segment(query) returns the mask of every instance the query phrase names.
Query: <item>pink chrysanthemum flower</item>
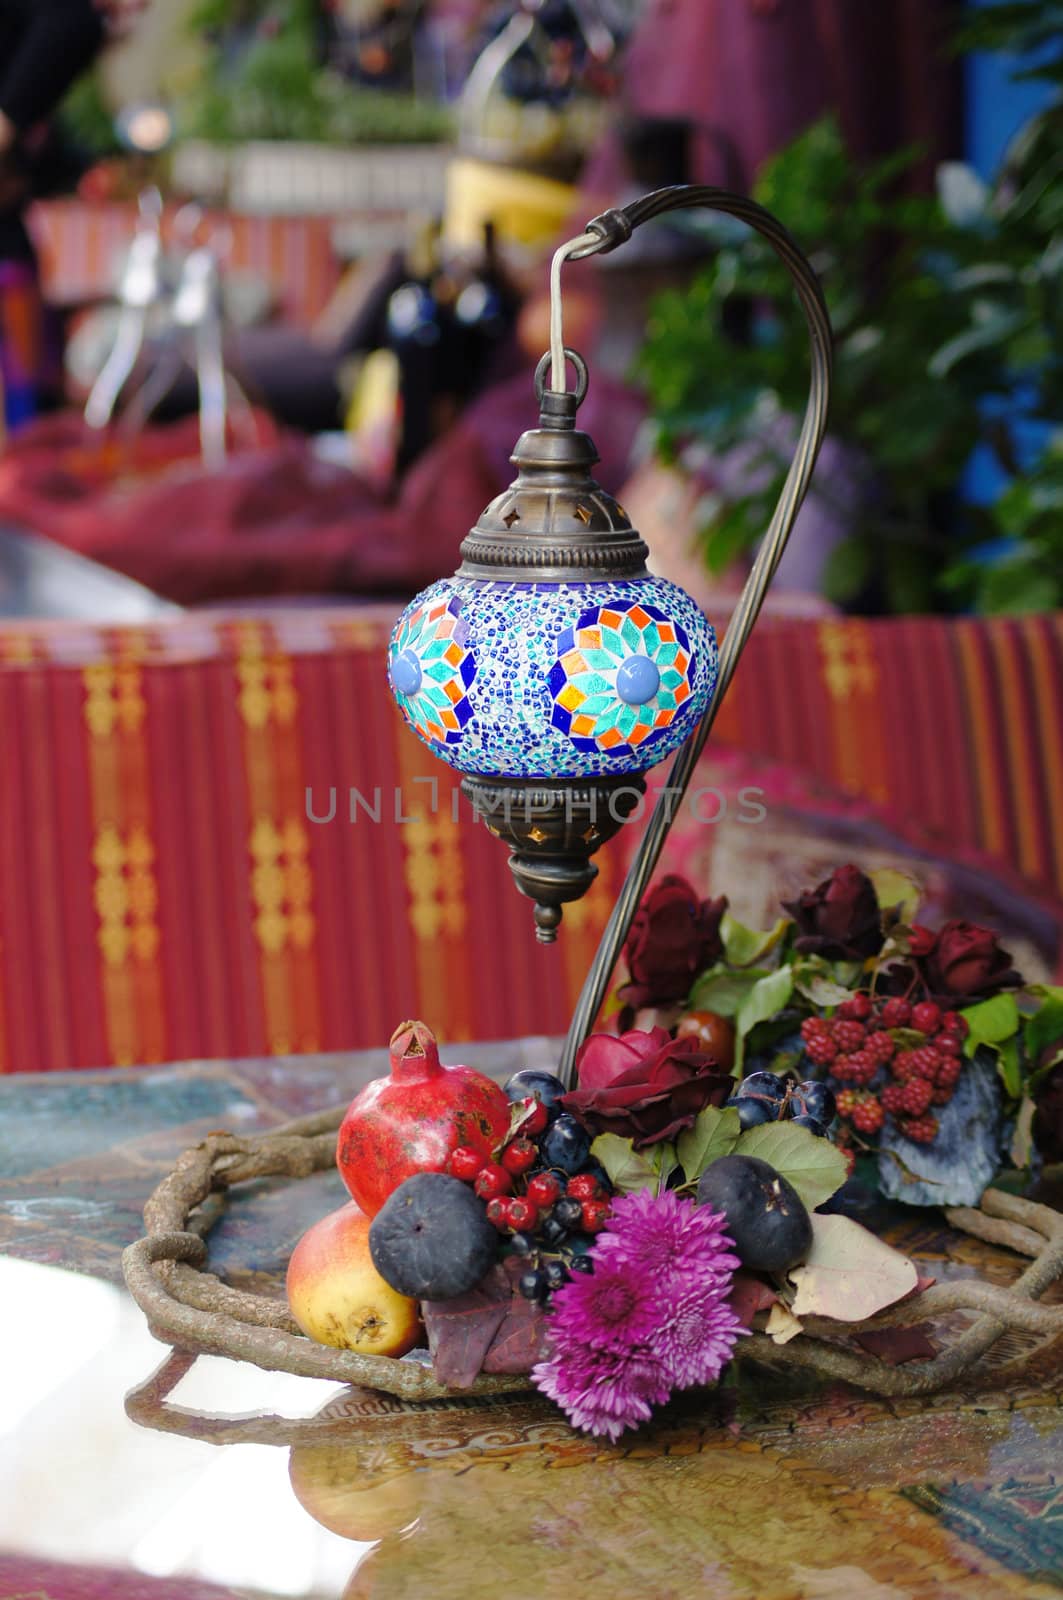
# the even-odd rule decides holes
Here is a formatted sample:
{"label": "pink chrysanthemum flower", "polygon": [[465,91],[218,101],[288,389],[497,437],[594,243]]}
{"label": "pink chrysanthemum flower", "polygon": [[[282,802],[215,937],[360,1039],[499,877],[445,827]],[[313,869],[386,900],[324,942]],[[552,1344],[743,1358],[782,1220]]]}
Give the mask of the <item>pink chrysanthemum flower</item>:
{"label": "pink chrysanthemum flower", "polygon": [[624,1353],[570,1349],[533,1368],[532,1377],[538,1388],[555,1401],[565,1412],[574,1426],[586,1432],[616,1440],[624,1431],[649,1420],[654,1406],[668,1400],[671,1384],[650,1352],[638,1349]]}
{"label": "pink chrysanthemum flower", "polygon": [[657,1197],[644,1190],[613,1200],[608,1229],[600,1235],[592,1252],[594,1260],[616,1262],[637,1277],[648,1275],[663,1291],[672,1292],[691,1287],[693,1281],[729,1286],[732,1274],[740,1264],[725,1229],[725,1218],[709,1206],[698,1206],[668,1190]]}
{"label": "pink chrysanthemum flower", "polygon": [[667,1399],[672,1390],[714,1381],[728,1360],[742,1327],[728,1303],[733,1271],[739,1264],[718,1214],[669,1192],[655,1197],[644,1191],[613,1202],[609,1229],[598,1237],[590,1253],[595,1272],[572,1279],[555,1295],[550,1322],[551,1356],[533,1370],[534,1382],[563,1408],[576,1427],[616,1439],[624,1430],[648,1420],[653,1406]]}
{"label": "pink chrysanthemum flower", "polygon": [[555,1347],[623,1353],[643,1345],[651,1338],[661,1319],[660,1304],[652,1280],[628,1268],[626,1263],[596,1260],[594,1274],[574,1276],[554,1297],[551,1334]]}
{"label": "pink chrysanthemum flower", "polygon": [[745,1330],[722,1293],[714,1287],[683,1297],[674,1305],[670,1319],[657,1331],[654,1341],[654,1353],[675,1388],[683,1389],[715,1382],[731,1358],[736,1340]]}

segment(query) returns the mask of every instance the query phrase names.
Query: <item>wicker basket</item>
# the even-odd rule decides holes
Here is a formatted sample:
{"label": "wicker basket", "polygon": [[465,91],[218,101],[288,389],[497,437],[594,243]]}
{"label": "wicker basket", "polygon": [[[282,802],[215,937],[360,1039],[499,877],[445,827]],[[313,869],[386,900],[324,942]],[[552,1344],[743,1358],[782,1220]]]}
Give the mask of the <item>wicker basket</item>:
{"label": "wicker basket", "polygon": [[[122,1259],[126,1282],[156,1337],[181,1349],[245,1360],[263,1368],[370,1388],[408,1400],[436,1400],[455,1393],[437,1381],[422,1352],[399,1360],[332,1349],[304,1337],[282,1302],[229,1287],[208,1270],[207,1236],[221,1209],[204,1203],[242,1183],[271,1176],[306,1177],[333,1165],[337,1129],[346,1108],[340,1106],[251,1139],[215,1133],[183,1154],[144,1208],[147,1235],[127,1248]],[[1033,1259],[1009,1288],[972,1278],[938,1284],[858,1325],[807,1319],[804,1332],[780,1347],[759,1331],[742,1341],[736,1355],[784,1367],[808,1369],[882,1395],[916,1395],[934,1391],[962,1377],[1008,1334],[1025,1335],[1018,1360],[1026,1361],[1063,1335],[1063,1304],[1041,1305],[1041,1297],[1063,1274],[1063,1213],[993,1190],[986,1190],[979,1209],[948,1210],[945,1217],[954,1228]],[[942,1352],[931,1360],[896,1366],[867,1353],[852,1336],[885,1327],[932,1323]],[[529,1389],[529,1377],[481,1375],[466,1394],[492,1395]],[[975,1320],[957,1329],[957,1313],[975,1313]]]}

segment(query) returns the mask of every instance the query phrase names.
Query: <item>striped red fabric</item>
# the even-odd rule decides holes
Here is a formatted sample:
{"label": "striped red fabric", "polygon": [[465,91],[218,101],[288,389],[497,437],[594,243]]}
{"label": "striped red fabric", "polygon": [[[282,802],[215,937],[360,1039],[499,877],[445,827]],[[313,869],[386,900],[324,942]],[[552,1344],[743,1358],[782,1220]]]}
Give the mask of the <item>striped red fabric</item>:
{"label": "striped red fabric", "polygon": [[[148,627],[103,629],[48,622],[0,627],[0,1012],[0,1071],[34,1070],[351,1048],[382,1043],[399,1017],[423,1013],[446,1039],[507,1037],[563,1031],[633,844],[635,829],[600,855],[601,878],[585,901],[569,909],[556,947],[535,944],[529,905],[514,892],[499,843],[473,822],[453,777],[406,731],[390,701],[382,669],[391,611],[367,608],[222,617],[194,614]],[[973,852],[1063,910],[1063,616],[1003,620],[761,621],[717,724],[716,742],[778,761],[833,792],[873,804],[949,853]]]}

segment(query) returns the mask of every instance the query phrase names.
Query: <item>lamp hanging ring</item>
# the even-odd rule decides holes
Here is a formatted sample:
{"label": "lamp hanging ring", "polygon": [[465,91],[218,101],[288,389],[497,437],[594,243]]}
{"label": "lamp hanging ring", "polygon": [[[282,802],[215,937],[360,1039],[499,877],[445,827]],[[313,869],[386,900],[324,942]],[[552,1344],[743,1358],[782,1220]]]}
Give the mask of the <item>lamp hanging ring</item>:
{"label": "lamp hanging ring", "polygon": [[[583,403],[588,387],[588,369],[586,361],[579,353],[569,347],[565,346],[563,350],[564,357],[571,362],[576,372],[576,387],[574,391],[563,390],[560,392],[573,393],[576,407]],[[536,368],[534,378],[534,387],[537,401],[541,408],[547,391],[546,382],[547,374],[552,364],[552,354],[547,350],[540,360]],[[551,382],[551,393],[555,389]]]}

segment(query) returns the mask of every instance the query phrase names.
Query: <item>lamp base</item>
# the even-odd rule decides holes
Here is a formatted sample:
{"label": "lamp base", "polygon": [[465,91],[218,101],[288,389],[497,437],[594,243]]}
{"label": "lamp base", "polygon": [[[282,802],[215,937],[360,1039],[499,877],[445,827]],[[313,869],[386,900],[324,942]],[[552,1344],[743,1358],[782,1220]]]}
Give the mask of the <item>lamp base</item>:
{"label": "lamp base", "polygon": [[510,847],[510,867],[519,890],[535,902],[536,938],[543,943],[554,943],[565,903],[582,898],[599,871],[589,858],[620,829],[640,804],[646,788],[644,776],[629,773],[588,779],[563,780],[506,778],[469,775],[462,777],[461,791],[472,804],[475,816]]}

